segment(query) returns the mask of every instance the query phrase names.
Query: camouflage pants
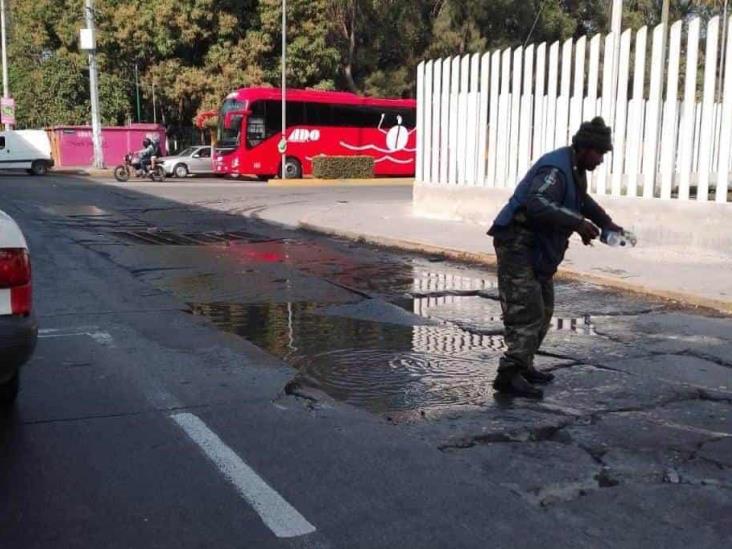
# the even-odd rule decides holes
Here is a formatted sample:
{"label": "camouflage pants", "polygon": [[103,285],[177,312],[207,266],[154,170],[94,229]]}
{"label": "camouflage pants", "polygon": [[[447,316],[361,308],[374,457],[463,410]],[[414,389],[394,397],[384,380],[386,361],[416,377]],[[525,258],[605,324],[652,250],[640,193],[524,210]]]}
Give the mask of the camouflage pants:
{"label": "camouflage pants", "polygon": [[542,280],[537,278],[532,267],[531,254],[534,236],[529,230],[512,228],[509,234],[500,239],[493,239],[498,262],[498,283],[505,333],[504,337],[507,348],[499,363],[499,372],[508,374],[524,372],[533,365],[533,360],[549,328],[554,308],[554,289],[552,279]]}

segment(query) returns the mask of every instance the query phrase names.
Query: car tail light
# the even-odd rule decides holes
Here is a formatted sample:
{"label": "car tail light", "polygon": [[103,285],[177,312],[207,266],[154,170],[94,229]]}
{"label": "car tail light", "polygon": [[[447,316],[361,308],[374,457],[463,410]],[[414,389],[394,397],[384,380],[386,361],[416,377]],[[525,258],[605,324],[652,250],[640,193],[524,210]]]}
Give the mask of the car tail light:
{"label": "car tail light", "polygon": [[0,249],[0,289],[10,289],[10,301],[12,314],[17,315],[26,315],[30,313],[32,301],[31,268],[30,258],[27,250],[22,248],[10,248],[6,249]]}

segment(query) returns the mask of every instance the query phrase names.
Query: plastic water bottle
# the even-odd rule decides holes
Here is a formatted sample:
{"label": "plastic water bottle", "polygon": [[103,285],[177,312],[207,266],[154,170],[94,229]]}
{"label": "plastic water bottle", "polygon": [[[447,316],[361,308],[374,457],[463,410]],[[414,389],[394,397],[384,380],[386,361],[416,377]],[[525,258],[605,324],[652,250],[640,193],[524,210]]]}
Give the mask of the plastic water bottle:
{"label": "plastic water bottle", "polygon": [[603,230],[601,234],[600,240],[609,246],[614,247],[634,247],[637,242],[637,238],[630,231],[621,231]]}

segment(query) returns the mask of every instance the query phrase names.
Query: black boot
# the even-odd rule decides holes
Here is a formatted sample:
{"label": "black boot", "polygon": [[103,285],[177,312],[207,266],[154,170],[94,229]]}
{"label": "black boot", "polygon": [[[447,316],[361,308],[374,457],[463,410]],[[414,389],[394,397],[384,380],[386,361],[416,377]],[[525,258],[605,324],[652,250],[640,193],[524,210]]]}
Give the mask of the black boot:
{"label": "black boot", "polygon": [[519,373],[499,373],[493,383],[493,388],[498,392],[502,394],[521,397],[539,399],[543,399],[543,391],[533,386]]}
{"label": "black boot", "polygon": [[528,382],[536,384],[547,384],[554,380],[555,375],[549,372],[544,372],[537,369],[532,365],[527,371],[523,372],[523,376]]}

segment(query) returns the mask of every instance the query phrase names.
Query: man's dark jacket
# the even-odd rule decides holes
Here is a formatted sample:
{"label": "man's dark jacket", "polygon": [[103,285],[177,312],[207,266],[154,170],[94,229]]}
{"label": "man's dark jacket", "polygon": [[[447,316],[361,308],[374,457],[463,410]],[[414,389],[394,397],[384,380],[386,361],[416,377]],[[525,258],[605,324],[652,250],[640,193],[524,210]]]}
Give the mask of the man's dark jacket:
{"label": "man's dark jacket", "polygon": [[587,194],[585,174],[574,167],[574,150],[570,147],[564,147],[548,153],[540,158],[529,170],[517,186],[512,196],[496,217],[488,233],[497,240],[511,238],[516,227],[522,227],[534,233],[535,238],[531,252],[532,265],[537,276],[544,278],[553,276],[564,257],[571,235],[586,217],[602,228],[611,222],[610,216]]}

